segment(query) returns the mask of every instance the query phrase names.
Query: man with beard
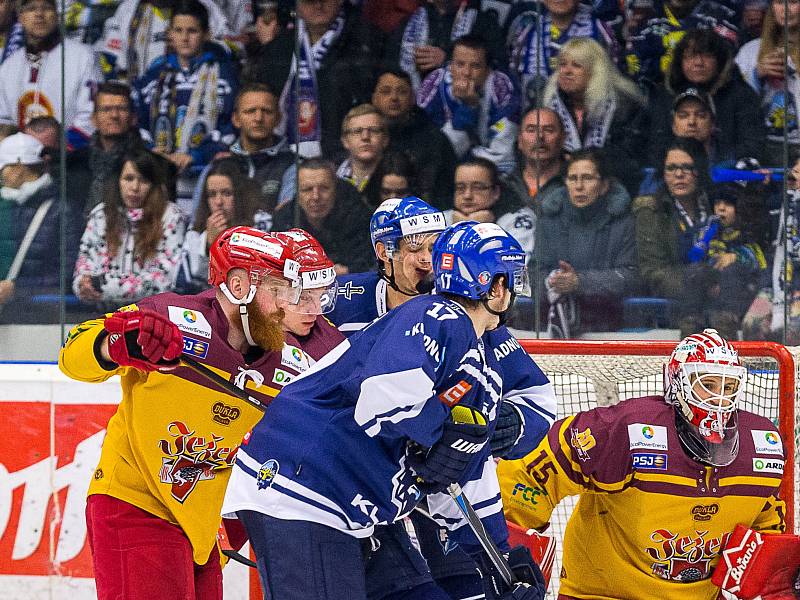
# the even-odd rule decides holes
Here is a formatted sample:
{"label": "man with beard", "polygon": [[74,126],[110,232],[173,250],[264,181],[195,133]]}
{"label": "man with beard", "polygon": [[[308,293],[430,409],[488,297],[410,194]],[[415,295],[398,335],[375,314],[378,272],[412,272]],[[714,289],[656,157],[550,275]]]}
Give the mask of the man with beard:
{"label": "man with beard", "polygon": [[220,235],[210,249],[209,282],[215,287],[196,295],[158,294],[101,318],[78,325],[70,333],[58,362],[64,374],[81,381],[100,382],[119,374],[123,392],[120,407],[109,423],[99,462],[89,489],[86,518],[99,599],[146,597],[153,600],[181,598],[214,599],[222,597],[222,577],[215,543],[223,496],[242,436],[258,422],[262,412],[223,393],[218,387],[179,362],[182,353],[201,363],[267,405],[278,392],[282,379],[294,377],[333,345],[324,341],[320,350],[310,342],[302,349],[284,344],[283,320],[288,306],[300,303],[303,291],[301,269],[295,255],[299,248],[293,240],[247,227],[234,227]]}
{"label": "man with beard", "polygon": [[[373,321],[418,295],[430,293],[433,287],[432,249],[445,224],[445,215],[417,197],[387,200],[375,211],[370,226],[373,247],[379,263],[378,271],[339,277],[338,303],[330,315],[330,320],[348,337]],[[447,530],[419,512],[413,512],[410,516],[424,559],[411,543],[404,522],[376,528],[375,537],[381,542],[365,562],[368,600],[400,600],[418,598],[433,600],[481,597],[484,587],[474,559],[450,541]],[[553,386],[500,320],[500,325],[481,336],[484,347],[498,359],[503,385],[502,401],[499,407],[497,425],[490,439],[492,453],[495,458],[518,458],[538,444],[555,418],[556,403]]]}

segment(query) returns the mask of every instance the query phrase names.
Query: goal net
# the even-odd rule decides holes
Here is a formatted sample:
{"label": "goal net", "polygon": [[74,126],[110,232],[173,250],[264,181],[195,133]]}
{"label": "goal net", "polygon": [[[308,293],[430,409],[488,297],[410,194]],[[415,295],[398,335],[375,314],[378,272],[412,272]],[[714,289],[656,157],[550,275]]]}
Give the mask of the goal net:
{"label": "goal net", "polygon": [[[677,342],[672,341],[623,341],[520,340],[522,345],[553,383],[557,398],[558,418],[600,406],[610,405],[629,398],[663,393],[663,366]],[[769,417],[780,429],[787,455],[786,470],[780,494],[787,504],[787,531],[800,532],[796,518],[799,513],[798,502],[800,498],[797,451],[800,446],[800,422],[795,415],[796,400],[800,397],[795,384],[800,358],[800,348],[791,349],[771,342],[734,342],[744,365],[748,368],[748,380],[742,408]],[[561,543],[566,523],[578,498],[572,497],[562,501],[553,514],[549,533],[556,537],[558,546],[549,595],[553,599],[558,589],[561,566]]]}

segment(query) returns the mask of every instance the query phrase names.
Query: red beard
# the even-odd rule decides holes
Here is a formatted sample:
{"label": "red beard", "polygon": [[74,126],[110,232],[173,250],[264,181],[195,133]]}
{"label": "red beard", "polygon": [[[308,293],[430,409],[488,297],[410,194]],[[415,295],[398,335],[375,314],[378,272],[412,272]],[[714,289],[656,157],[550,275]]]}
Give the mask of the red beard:
{"label": "red beard", "polygon": [[[264,313],[261,309],[255,302],[251,302],[248,306],[249,326],[251,336],[256,345],[268,352],[275,351],[279,351],[283,348],[284,340],[284,332],[282,326],[282,322],[285,315],[283,309],[279,309],[275,312],[270,314]],[[239,316],[241,325],[241,314]]]}

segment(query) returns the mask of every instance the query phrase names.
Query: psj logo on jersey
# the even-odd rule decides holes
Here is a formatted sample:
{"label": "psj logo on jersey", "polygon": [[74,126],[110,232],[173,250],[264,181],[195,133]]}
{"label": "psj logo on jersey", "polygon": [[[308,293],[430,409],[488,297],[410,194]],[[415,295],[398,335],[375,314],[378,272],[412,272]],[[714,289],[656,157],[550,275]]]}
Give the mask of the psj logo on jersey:
{"label": "psj logo on jersey", "polygon": [[200,358],[206,358],[209,347],[208,343],[203,341],[197,340],[191,337],[183,336],[183,353],[191,355]]}
{"label": "psj logo on jersey", "polygon": [[643,470],[667,470],[668,459],[667,455],[655,453],[634,453],[632,456],[632,465],[634,469]]}
{"label": "psj logo on jersey", "polygon": [[279,470],[279,462],[273,459],[269,459],[261,465],[257,475],[257,486],[260,491],[271,486]]}

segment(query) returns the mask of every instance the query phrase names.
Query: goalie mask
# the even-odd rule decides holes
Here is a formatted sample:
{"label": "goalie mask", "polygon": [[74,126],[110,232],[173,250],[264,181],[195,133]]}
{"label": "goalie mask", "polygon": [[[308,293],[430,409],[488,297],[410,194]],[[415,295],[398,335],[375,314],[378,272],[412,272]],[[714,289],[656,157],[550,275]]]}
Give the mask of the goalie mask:
{"label": "goalie mask", "polygon": [[740,364],[736,350],[713,329],[707,329],[700,333],[687,336],[677,345],[664,369],[665,396],[667,401],[675,405],[678,434],[686,450],[699,461],[716,466],[727,466],[737,457],[739,445],[737,418],[738,405],[744,390],[748,371]]}

